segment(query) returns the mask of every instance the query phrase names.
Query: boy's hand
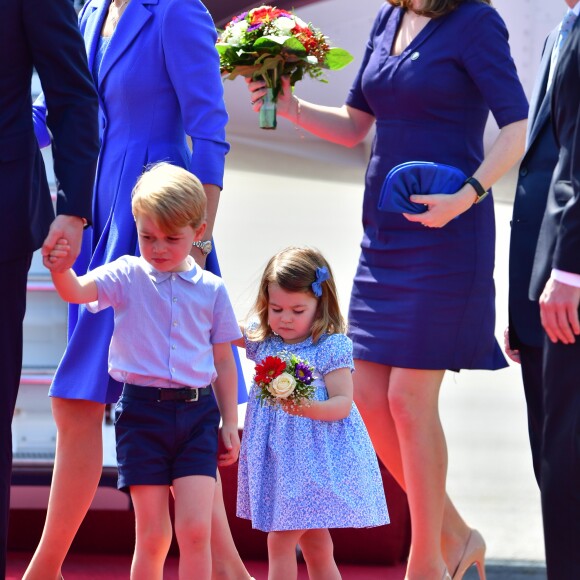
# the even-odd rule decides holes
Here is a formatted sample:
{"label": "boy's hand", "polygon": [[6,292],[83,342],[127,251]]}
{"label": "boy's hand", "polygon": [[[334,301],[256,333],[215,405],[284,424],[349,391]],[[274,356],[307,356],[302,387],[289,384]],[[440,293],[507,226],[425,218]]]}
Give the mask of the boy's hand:
{"label": "boy's hand", "polygon": [[233,464],[238,458],[240,446],[240,441],[238,431],[237,424],[228,424],[224,423],[222,426],[221,431],[222,440],[226,449],[226,453],[220,454],[218,457],[218,466],[221,467],[227,466]]}
{"label": "boy's hand", "polygon": [[48,255],[44,256],[44,260],[49,264],[53,266],[57,264],[59,260],[66,258],[71,252],[71,247],[68,239],[64,238],[59,238],[54,246],[53,246]]}

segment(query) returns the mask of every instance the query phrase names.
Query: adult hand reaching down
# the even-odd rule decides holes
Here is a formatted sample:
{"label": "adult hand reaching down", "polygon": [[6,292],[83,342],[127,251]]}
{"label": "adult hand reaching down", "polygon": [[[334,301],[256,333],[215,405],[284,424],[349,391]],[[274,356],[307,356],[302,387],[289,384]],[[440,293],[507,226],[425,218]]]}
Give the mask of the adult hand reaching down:
{"label": "adult hand reaching down", "polygon": [[580,335],[580,326],[578,314],[578,310],[580,303],[580,288],[560,282],[551,277],[547,282],[539,301],[540,307],[541,322],[550,340],[555,343],[559,341],[565,344],[573,344],[576,340],[575,336]]}

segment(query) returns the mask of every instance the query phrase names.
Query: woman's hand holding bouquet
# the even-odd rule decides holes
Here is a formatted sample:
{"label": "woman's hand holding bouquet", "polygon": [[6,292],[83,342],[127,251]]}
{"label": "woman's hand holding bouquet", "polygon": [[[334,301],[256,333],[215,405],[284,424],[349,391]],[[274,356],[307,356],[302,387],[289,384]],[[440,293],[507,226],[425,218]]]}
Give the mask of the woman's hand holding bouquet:
{"label": "woman's hand holding bouquet", "polygon": [[[276,103],[283,91],[285,99],[284,106],[288,107],[290,88],[306,75],[324,82],[323,69],[336,70],[342,68],[352,61],[353,57],[345,50],[329,46],[326,37],[317,29],[306,23],[290,12],[270,6],[260,6],[237,16],[226,26],[219,39],[217,45],[222,73],[227,79],[233,79],[240,75],[253,80],[262,79],[266,87],[260,107],[260,127],[270,129],[276,128]],[[288,77],[288,81],[283,81],[283,77]]]}

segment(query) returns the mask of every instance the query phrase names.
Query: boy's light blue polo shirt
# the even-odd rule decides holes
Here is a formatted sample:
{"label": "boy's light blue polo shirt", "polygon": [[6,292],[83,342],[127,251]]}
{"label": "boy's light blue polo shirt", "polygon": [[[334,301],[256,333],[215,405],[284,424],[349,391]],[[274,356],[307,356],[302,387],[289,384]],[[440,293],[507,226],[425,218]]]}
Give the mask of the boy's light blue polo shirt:
{"label": "boy's light blue polo shirt", "polygon": [[92,313],[113,306],[115,326],[109,352],[109,374],[119,382],[156,387],[204,387],[216,379],[212,345],[232,341],[241,337],[238,323],[222,279],[209,272],[203,270],[194,263],[190,270],[182,272],[158,272],[141,257],[125,256],[89,272],[97,284],[98,300],[86,306]]}

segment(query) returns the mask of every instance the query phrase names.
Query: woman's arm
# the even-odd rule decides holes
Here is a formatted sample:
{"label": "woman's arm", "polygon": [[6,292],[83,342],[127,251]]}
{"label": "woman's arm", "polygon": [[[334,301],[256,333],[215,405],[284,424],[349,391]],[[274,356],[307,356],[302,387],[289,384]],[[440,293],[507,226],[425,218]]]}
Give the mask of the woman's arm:
{"label": "woman's arm", "polygon": [[[482,185],[486,191],[499,179],[520,159],[524,152],[527,121],[522,120],[504,126],[480,166],[473,175]],[[411,201],[427,205],[429,210],[420,214],[402,214],[410,221],[418,222],[428,227],[443,227],[457,216],[471,208],[477,198],[474,188],[467,183],[456,194],[414,195],[410,197]]]}
{"label": "woman's arm", "polygon": [[353,385],[351,368],[341,368],[332,371],[324,375],[324,379],[329,397],[326,401],[309,401],[299,405],[287,400],[282,401],[282,406],[285,411],[290,414],[307,418],[325,421],[336,421],[346,418],[350,413],[353,401]]}
{"label": "woman's arm", "polygon": [[[206,228],[203,236],[203,240],[211,240],[213,235],[213,230],[219,202],[221,190],[217,185],[209,184],[203,184],[204,191],[206,195],[207,202],[206,217]],[[193,247],[190,253],[200,267],[205,268],[207,256],[202,253],[201,248]]]}
{"label": "woman's arm", "polygon": [[[277,105],[277,113],[282,117],[286,118],[296,125],[319,137],[331,142],[348,147],[353,147],[360,143],[366,136],[374,123],[375,119],[372,115],[349,106],[333,107],[314,104],[297,98],[291,91],[289,77],[282,77],[282,90],[278,96]],[[263,103],[263,97],[266,92],[265,82],[261,80],[254,80],[246,79],[251,95],[251,102],[255,111],[259,111]]]}

